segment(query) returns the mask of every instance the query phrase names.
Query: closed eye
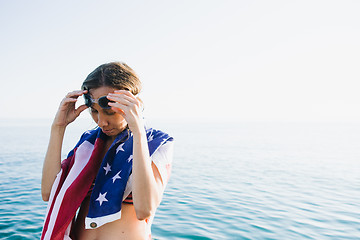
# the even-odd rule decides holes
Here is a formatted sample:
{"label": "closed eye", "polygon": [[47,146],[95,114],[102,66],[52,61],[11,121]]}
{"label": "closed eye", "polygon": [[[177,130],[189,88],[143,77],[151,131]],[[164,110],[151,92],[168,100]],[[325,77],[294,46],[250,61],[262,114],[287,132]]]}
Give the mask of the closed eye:
{"label": "closed eye", "polygon": [[[102,110],[104,114],[108,115],[111,116],[109,115],[114,115],[115,113],[115,112],[109,109],[104,110],[106,109]],[[94,109],[95,108],[90,108],[91,113],[94,114],[98,113],[98,110]]]}
{"label": "closed eye", "polygon": [[114,111],[110,110],[104,110],[104,113],[107,115],[113,115],[116,113]]}
{"label": "closed eye", "polygon": [[91,113],[97,113],[98,111],[96,109],[92,108],[90,108]]}

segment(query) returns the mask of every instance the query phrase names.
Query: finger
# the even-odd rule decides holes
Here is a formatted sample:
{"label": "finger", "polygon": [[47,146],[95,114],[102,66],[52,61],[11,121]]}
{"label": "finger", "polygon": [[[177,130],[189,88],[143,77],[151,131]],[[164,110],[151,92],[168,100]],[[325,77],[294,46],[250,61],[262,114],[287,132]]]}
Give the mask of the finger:
{"label": "finger", "polygon": [[75,111],[76,115],[79,116],[81,112],[82,112],[88,108],[86,105],[82,105],[78,107]]}
{"label": "finger", "polygon": [[[136,98],[133,96],[131,96],[123,94],[115,94],[109,93],[107,97],[109,100],[118,101],[123,103],[127,105],[132,104],[136,104],[134,105],[140,106],[140,101]],[[125,101],[122,101],[123,100]]]}
{"label": "finger", "polygon": [[87,90],[75,90],[77,91],[69,92],[66,96],[66,98],[77,98],[87,92]]}
{"label": "finger", "polygon": [[121,115],[125,118],[126,115],[125,112],[124,113],[121,109],[113,107],[111,109],[115,112],[120,114]]}
{"label": "finger", "polygon": [[113,107],[118,108],[125,112],[126,111],[129,109],[129,106],[126,105],[119,102],[109,102],[109,104],[108,102],[109,106]]}
{"label": "finger", "polygon": [[111,109],[117,112],[119,111],[122,115],[126,115],[126,113],[128,110],[128,106],[125,105],[118,102],[109,102],[109,106],[111,106]]}
{"label": "finger", "polygon": [[116,102],[110,102],[109,105],[110,105],[112,110],[116,112],[118,112],[115,110],[119,110],[124,114],[122,114],[126,119],[126,117],[131,115],[132,116],[136,116],[140,115],[141,111],[139,108],[135,108],[127,106],[123,104]]}
{"label": "finger", "polygon": [[134,96],[129,90],[115,90],[114,93],[123,93],[128,94]]}
{"label": "finger", "polygon": [[77,99],[71,98],[64,98],[61,102],[59,108],[64,110],[70,108],[74,108],[76,103]]}
{"label": "finger", "polygon": [[123,94],[128,96],[134,99],[136,99],[136,96],[131,93],[130,91],[126,90],[115,90],[114,93],[117,94]]}
{"label": "finger", "polygon": [[74,98],[64,98],[62,101],[62,105],[64,105],[70,103],[74,103],[78,100]]}
{"label": "finger", "polygon": [[136,98],[130,91],[124,90],[116,90],[111,94],[120,95],[124,95],[130,97],[134,99],[136,99]]}
{"label": "finger", "polygon": [[[112,110],[117,113],[118,113],[124,117],[126,116],[125,112],[120,108],[119,107],[111,106],[111,110]],[[110,102],[109,105],[111,105]]]}
{"label": "finger", "polygon": [[141,108],[140,109],[144,110],[144,103],[140,97],[136,97],[136,98],[139,103],[139,105],[137,105]]}
{"label": "finger", "polygon": [[110,94],[106,97],[110,100],[115,102],[119,102],[125,105],[129,106],[133,104],[136,104],[136,102],[128,96],[123,95],[121,96],[118,94],[111,94],[110,96]]}

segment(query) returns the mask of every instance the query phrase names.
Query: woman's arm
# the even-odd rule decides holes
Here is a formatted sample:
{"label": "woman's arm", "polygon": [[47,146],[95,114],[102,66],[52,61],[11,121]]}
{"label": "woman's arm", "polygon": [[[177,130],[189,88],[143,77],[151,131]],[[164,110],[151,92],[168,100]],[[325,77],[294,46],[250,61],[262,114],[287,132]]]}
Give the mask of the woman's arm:
{"label": "woman's arm", "polygon": [[132,193],[134,206],[138,220],[143,220],[149,217],[156,209],[160,203],[163,191],[163,186],[159,172],[155,165],[150,159],[146,133],[144,126],[142,115],[142,105],[141,101],[128,91],[124,90],[118,90],[113,93],[108,94],[107,98],[113,101],[109,103],[113,110],[124,117],[133,135],[133,165],[132,174],[133,178]]}
{"label": "woman's arm", "polygon": [[79,96],[80,96],[87,91],[75,91],[68,94],[62,101],[52,124],[50,138],[48,147],[47,152],[44,159],[42,175],[41,188],[42,197],[44,201],[48,201],[50,194],[52,186],[56,178],[56,175],[60,172],[61,168],[61,150],[64,136],[67,125],[74,121],[80,114],[83,111],[87,108],[84,104],[75,109],[75,104]]}
{"label": "woman's arm", "polygon": [[133,201],[137,217],[139,220],[143,220],[149,217],[153,214],[160,203],[164,189],[160,174],[154,163],[150,159],[147,140],[145,129],[143,127],[137,131],[133,131],[133,168],[132,172],[133,178],[133,182],[132,191]]}
{"label": "woman's arm", "polygon": [[56,175],[60,172],[61,168],[61,150],[65,131],[65,127],[61,127],[52,125],[51,132],[48,148],[43,165],[41,188],[42,198],[44,201],[48,201],[50,196],[51,188],[56,177]]}

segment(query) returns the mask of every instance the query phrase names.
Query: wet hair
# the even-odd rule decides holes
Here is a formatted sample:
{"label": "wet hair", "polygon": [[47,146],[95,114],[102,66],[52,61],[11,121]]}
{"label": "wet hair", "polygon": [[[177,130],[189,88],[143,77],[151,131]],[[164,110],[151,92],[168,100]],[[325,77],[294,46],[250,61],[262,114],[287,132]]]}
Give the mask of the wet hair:
{"label": "wet hair", "polygon": [[114,88],[120,90],[126,90],[130,91],[133,95],[137,95],[141,90],[142,85],[137,75],[131,67],[122,62],[112,62],[103,64],[98,67],[87,76],[82,85],[82,90],[89,90],[94,89],[105,86]]}

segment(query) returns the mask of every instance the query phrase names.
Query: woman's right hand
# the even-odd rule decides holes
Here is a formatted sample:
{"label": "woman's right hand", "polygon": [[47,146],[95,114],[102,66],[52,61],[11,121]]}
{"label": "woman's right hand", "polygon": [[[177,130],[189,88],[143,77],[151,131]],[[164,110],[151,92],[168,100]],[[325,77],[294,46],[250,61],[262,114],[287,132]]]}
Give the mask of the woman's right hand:
{"label": "woman's right hand", "polygon": [[53,124],[53,126],[60,127],[65,127],[72,122],[79,116],[81,112],[88,108],[86,105],[82,105],[75,109],[75,105],[79,96],[81,96],[86,93],[87,93],[87,90],[77,90],[79,91],[74,91],[67,94],[60,104],[59,108],[55,117]]}

